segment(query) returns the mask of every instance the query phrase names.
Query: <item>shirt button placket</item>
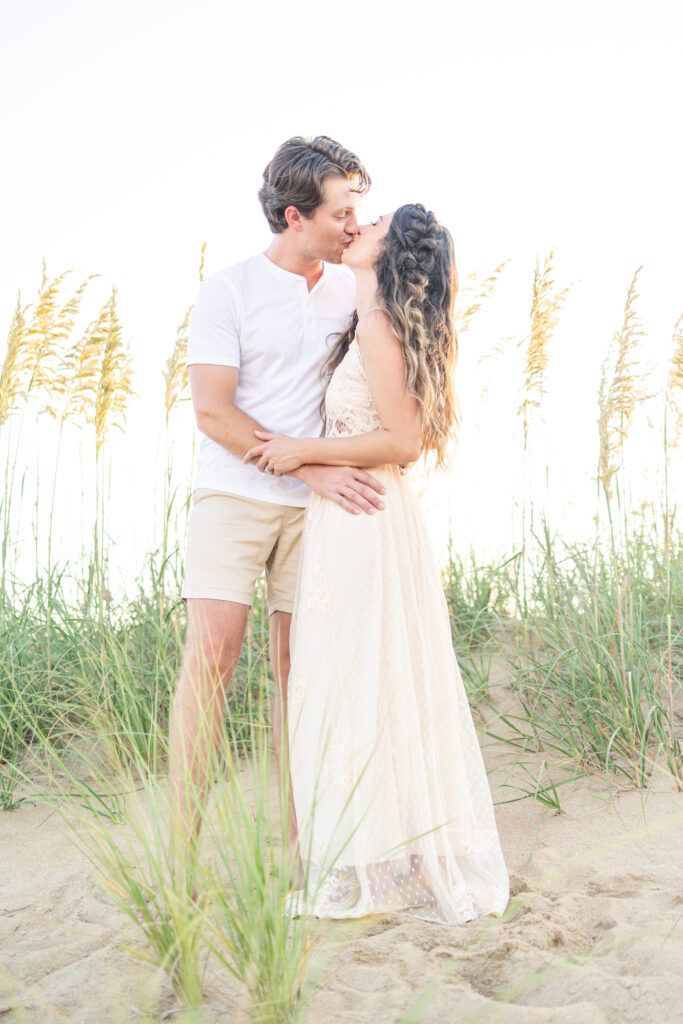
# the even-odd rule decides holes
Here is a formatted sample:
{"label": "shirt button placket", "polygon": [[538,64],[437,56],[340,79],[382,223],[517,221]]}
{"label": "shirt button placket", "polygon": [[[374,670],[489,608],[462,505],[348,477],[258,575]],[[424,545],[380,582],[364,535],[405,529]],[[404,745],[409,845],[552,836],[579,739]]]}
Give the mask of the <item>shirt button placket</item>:
{"label": "shirt button placket", "polygon": [[315,321],[314,312],[314,302],[312,294],[307,291],[304,297],[304,336],[306,341],[310,340],[313,334]]}

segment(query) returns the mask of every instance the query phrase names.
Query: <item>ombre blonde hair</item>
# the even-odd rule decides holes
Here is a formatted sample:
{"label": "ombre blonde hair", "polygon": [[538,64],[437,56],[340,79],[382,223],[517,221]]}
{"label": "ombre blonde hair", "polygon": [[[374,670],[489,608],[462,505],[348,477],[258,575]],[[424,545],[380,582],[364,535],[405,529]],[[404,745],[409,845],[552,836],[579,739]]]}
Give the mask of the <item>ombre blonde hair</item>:
{"label": "ombre blonde hair", "polygon": [[[374,266],[377,277],[380,304],[402,346],[406,367],[406,385],[409,393],[418,399],[422,417],[422,453],[435,452],[437,468],[447,466],[450,443],[455,441],[461,418],[460,408],[454,385],[454,372],[457,361],[457,336],[454,324],[453,310],[458,284],[452,237],[446,228],[439,224],[434,215],[420,204],[407,204],[396,210]],[[347,352],[358,322],[355,312],[350,326],[340,337],[323,368],[323,374],[331,374]]]}

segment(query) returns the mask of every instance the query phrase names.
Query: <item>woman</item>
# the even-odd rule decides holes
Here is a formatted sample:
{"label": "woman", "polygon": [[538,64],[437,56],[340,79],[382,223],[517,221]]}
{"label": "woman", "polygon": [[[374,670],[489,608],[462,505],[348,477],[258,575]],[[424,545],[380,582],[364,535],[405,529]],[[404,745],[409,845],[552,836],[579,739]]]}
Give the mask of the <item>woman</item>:
{"label": "woman", "polygon": [[308,869],[307,889],[290,900],[289,912],[310,912],[322,917],[356,917],[386,911],[399,911],[451,925],[505,909],[509,896],[508,876],[500,847],[487,777],[451,640],[448,614],[438,569],[411,484],[398,467],[430,452],[443,466],[449,439],[460,419],[452,383],[457,347],[452,315],[456,276],[451,235],[420,204],[411,204],[363,228],[343,258],[357,281],[357,313],[327,362],[332,375],[325,396],[326,437],[298,439],[258,432],[262,442],[244,456],[265,471],[283,475],[306,463],[369,467],[386,488],[385,508],[375,515],[351,515],[337,504],[313,494],[307,512],[292,629],[292,666],[288,687],[288,718],[292,787],[303,857]]}

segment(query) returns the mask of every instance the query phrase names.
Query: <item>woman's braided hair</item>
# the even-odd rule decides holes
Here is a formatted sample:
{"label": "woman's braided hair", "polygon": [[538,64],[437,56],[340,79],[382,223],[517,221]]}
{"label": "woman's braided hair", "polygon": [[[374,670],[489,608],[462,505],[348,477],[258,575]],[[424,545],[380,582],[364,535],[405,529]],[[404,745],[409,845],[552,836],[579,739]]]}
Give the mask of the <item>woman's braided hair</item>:
{"label": "woman's braided hair", "polygon": [[[409,393],[418,399],[422,416],[422,452],[435,452],[437,467],[446,466],[448,444],[454,437],[461,420],[460,408],[454,386],[454,372],[457,359],[457,338],[453,317],[453,307],[458,285],[453,242],[449,231],[439,223],[433,213],[420,204],[407,204],[396,210],[374,266],[377,277],[380,302],[402,346],[406,367],[406,383]],[[359,317],[355,312],[350,326],[341,336],[324,368],[330,374],[342,360],[353,338]]]}
{"label": "woman's braided hair", "polygon": [[282,144],[264,170],[262,184],[257,194],[272,232],[278,235],[288,227],[284,212],[288,206],[295,206],[304,217],[310,218],[324,200],[323,188],[325,180],[332,175],[356,180],[355,190],[363,195],[369,188],[372,180],[356,155],[327,136],[317,136],[312,138],[294,137]]}

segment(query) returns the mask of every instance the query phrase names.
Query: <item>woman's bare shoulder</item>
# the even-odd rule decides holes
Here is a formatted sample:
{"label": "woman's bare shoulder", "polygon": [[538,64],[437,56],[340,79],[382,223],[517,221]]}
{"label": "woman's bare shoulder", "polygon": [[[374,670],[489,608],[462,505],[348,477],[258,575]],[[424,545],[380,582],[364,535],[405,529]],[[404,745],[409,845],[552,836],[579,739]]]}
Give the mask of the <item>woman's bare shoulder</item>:
{"label": "woman's bare shoulder", "polygon": [[380,379],[387,374],[403,376],[405,372],[405,362],[402,346],[398,337],[391,325],[389,318],[383,310],[372,310],[359,319],[356,334],[360,358],[367,372],[374,370]]}
{"label": "woman's bare shoulder", "polygon": [[393,344],[398,343],[398,338],[385,311],[378,309],[372,309],[359,318],[356,328],[356,336],[361,347],[363,342]]}
{"label": "woman's bare shoulder", "polygon": [[385,327],[390,328],[390,321],[386,311],[378,307],[374,307],[358,318],[358,326],[379,327]]}

